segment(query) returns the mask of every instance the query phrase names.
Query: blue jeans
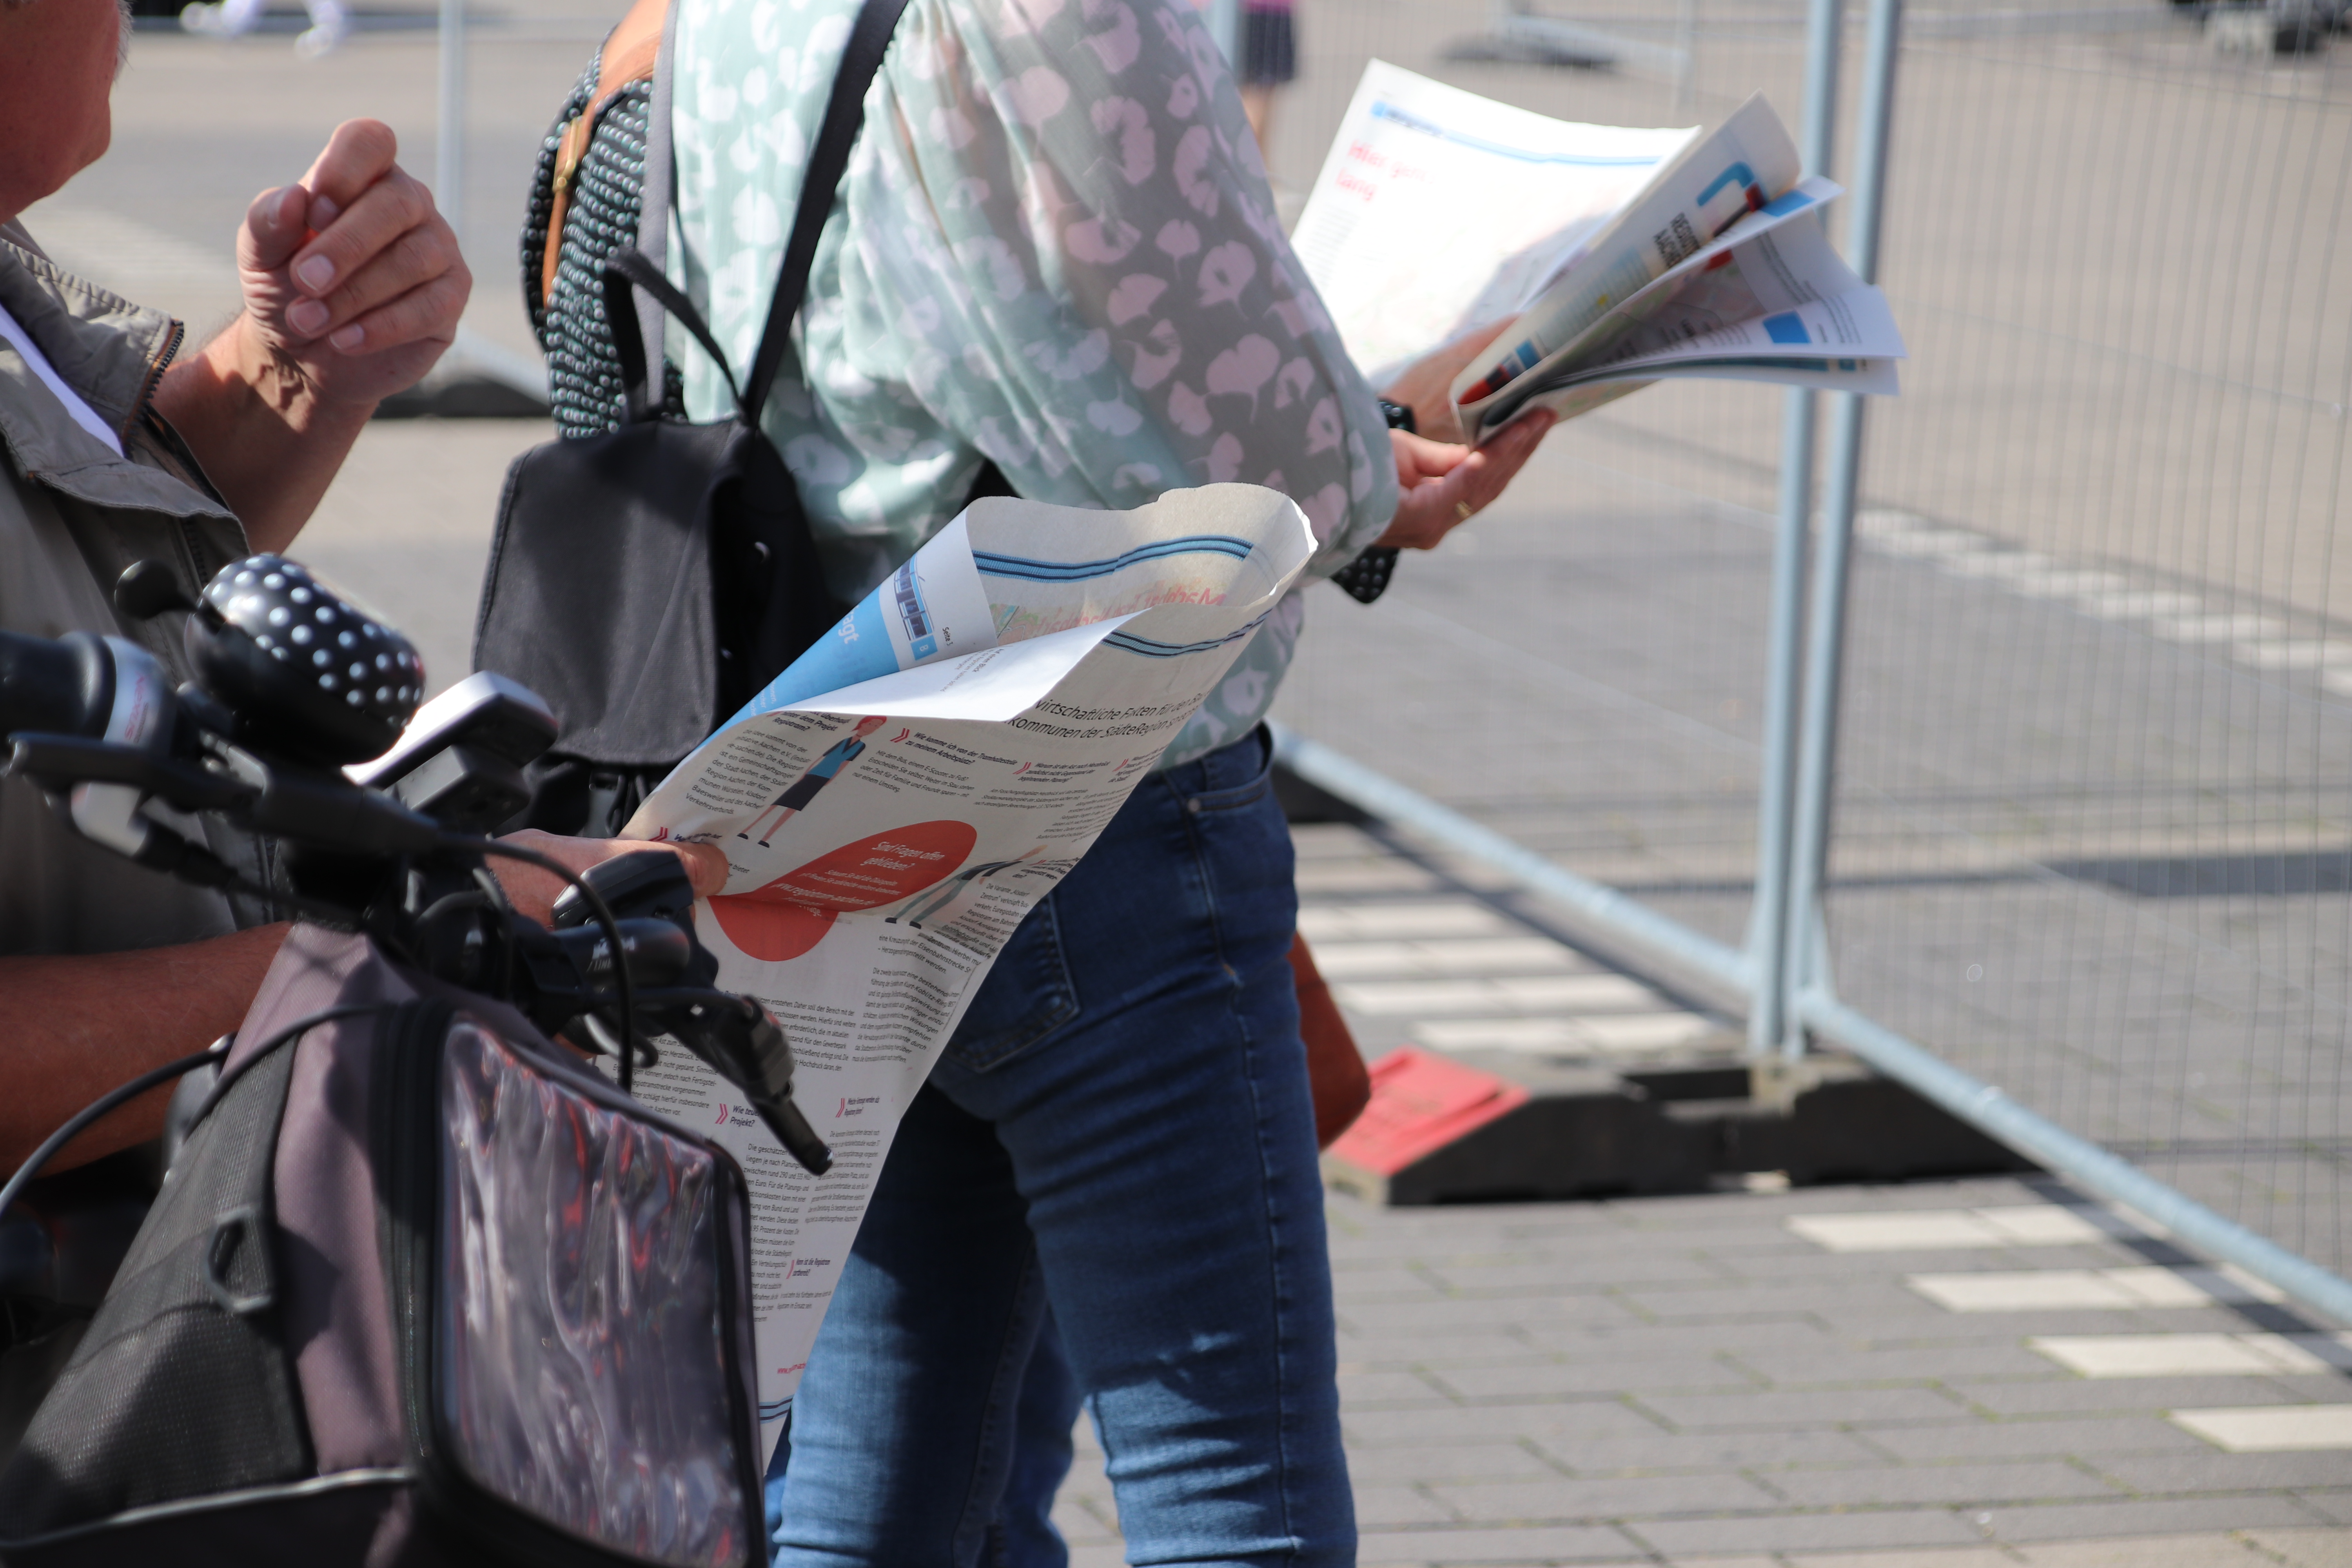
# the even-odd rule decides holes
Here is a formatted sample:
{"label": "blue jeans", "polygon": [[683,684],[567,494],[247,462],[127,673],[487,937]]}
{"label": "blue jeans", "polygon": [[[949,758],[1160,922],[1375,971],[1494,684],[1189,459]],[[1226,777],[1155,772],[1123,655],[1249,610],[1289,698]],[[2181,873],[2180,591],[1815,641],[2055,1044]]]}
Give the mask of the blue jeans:
{"label": "blue jeans", "polygon": [[[1338,1421],[1333,1312],[1311,1103],[1287,953],[1296,925],[1292,853],[1262,734],[1146,779],[1099,841],[1009,942],[900,1129],[795,1399],[777,1537],[779,1564],[923,1568],[1058,1561],[1059,1542],[1025,1526],[1069,1459],[1037,1447],[1083,1392],[1096,1414],[1131,1563],[1348,1565],[1356,1536]],[[1049,1387],[1061,1358],[1032,1356],[1050,1313],[1076,1386]]]}

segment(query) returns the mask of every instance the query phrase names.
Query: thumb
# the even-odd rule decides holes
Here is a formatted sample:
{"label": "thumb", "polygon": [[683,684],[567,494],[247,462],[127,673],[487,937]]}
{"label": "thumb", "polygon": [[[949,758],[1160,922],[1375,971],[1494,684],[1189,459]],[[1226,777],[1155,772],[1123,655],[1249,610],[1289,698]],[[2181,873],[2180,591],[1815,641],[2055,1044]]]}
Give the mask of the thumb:
{"label": "thumb", "polygon": [[666,845],[676,853],[682,863],[698,897],[709,897],[724,890],[730,871],[724,853],[714,846],[695,843]]}
{"label": "thumb", "polygon": [[261,193],[249,206],[237,245],[239,265],[251,271],[271,272],[283,267],[307,238],[310,197],[301,185],[293,184]]}

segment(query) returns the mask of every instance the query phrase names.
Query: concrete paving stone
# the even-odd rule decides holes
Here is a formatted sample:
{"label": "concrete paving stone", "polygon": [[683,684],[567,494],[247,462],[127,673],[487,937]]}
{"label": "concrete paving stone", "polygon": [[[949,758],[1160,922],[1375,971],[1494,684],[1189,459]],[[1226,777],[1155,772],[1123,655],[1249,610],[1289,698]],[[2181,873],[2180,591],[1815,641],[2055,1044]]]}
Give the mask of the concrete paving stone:
{"label": "concrete paving stone", "polygon": [[1785,1431],[1811,1426],[1872,1427],[1892,1424],[1944,1424],[1963,1417],[1967,1412],[1954,1399],[1932,1388],[1864,1388],[1826,1391],[1769,1390],[1732,1394],[1643,1394],[1640,1401],[1677,1429],[1694,1430],[1770,1427]]}
{"label": "concrete paving stone", "polygon": [[1874,1325],[1936,1321],[1945,1314],[1893,1280],[1883,1277],[1837,1284],[1815,1281],[1760,1284],[1736,1280],[1684,1288],[1648,1286],[1623,1291],[1625,1300],[1643,1313],[1664,1321],[1710,1316],[1774,1312],[1807,1312],[1831,1319],[1858,1320]]}
{"label": "concrete paving stone", "polygon": [[1612,1520],[1776,1508],[1781,1500],[1750,1480],[1730,1472],[1662,1477],[1559,1478],[1539,1481],[1434,1485],[1430,1489],[1465,1520],[1480,1522],[1532,1522]]}
{"label": "concrete paving stone", "polygon": [[1548,1437],[1535,1440],[1532,1447],[1562,1468],[1582,1477],[1658,1472],[1750,1470],[1762,1473],[1800,1468],[1882,1466],[1887,1459],[1861,1435],[1826,1429],[1789,1433],[1684,1433],[1583,1439]]}
{"label": "concrete paving stone", "polygon": [[2162,1499],[2149,1498],[2096,1503],[2059,1503],[2032,1507],[1997,1506],[1970,1512],[1969,1518],[1997,1539],[2010,1542],[2067,1541],[2107,1535],[2137,1535],[2312,1524],[2311,1513],[2285,1496],[2261,1494],[2221,1498]]}
{"label": "concrete paving stone", "polygon": [[1495,1481],[1556,1476],[1560,1470],[1521,1443],[1436,1443],[1420,1447],[1349,1447],[1347,1457],[1350,1480],[1357,1485],[1416,1482],[1432,1483],[1459,1480]]}
{"label": "concrete paving stone", "polygon": [[1457,1367],[1432,1372],[1433,1379],[1450,1392],[1474,1402],[1545,1397],[1564,1394],[1596,1394],[1636,1391],[1745,1391],[1763,1385],[1739,1369],[1705,1354],[1696,1353],[1671,1360],[1633,1362],[1601,1360],[1525,1363],[1510,1366]]}
{"label": "concrete paving stone", "polygon": [[2025,1568],[2226,1568],[2238,1564],[2274,1568],[2274,1561],[2263,1555],[2246,1540],[2231,1533],[2204,1531],[2186,1534],[2152,1535],[2104,1540],[2040,1542],[2015,1549]]}
{"label": "concrete paving stone", "polygon": [[2151,1414],[2089,1420],[1969,1420],[1952,1425],[1874,1427],[1857,1436],[1905,1462],[1979,1458],[2008,1458],[2078,1456],[2095,1460],[2098,1456],[2140,1453],[2211,1452],[2209,1445]]}
{"label": "concrete paving stone", "polygon": [[[2017,1558],[1999,1547],[1979,1546],[1907,1551],[1822,1553],[1797,1552],[1780,1555],[1772,1559],[1773,1568],[2018,1568]],[[1726,1560],[1685,1558],[1675,1564],[1678,1568],[1726,1568]]]}
{"label": "concrete paving stone", "polygon": [[2119,1489],[2062,1461],[2042,1460],[2015,1463],[1899,1466],[1861,1469],[1790,1471],[1774,1475],[1771,1484],[1792,1503],[1803,1507],[1875,1506],[2115,1497]]}
{"label": "concrete paving stone", "polygon": [[1742,1278],[1732,1267],[1705,1257],[1654,1252],[1629,1258],[1595,1247],[1551,1258],[1488,1265],[1471,1262],[1431,1261],[1429,1270],[1448,1290],[1462,1295],[1497,1295],[1518,1292],[1552,1293],[1604,1288],[1637,1290],[1649,1286],[1690,1283],[1711,1285],[1735,1283]]}
{"label": "concrete paving stone", "polygon": [[1950,1510],[1938,1509],[1828,1513],[1790,1513],[1741,1518],[1646,1521],[1627,1526],[1628,1532],[1667,1557],[1677,1559],[1704,1553],[1774,1552],[1799,1550],[1976,1544],[1982,1537]]}
{"label": "concrete paving stone", "polygon": [[1332,1268],[1334,1290],[1341,1300],[1383,1300],[1440,1299],[1447,1294],[1446,1289],[1421,1268],[1391,1259],[1343,1260],[1334,1258]]}
{"label": "concrete paving stone", "polygon": [[2340,1451],[2215,1452],[2210,1449],[2201,1453],[2152,1455],[2086,1456],[2087,1461],[2136,1491],[2153,1494],[2177,1494],[2212,1491],[2279,1490],[2352,1484],[2352,1468]]}
{"label": "concrete paving stone", "polygon": [[1525,1323],[1549,1324],[1624,1322],[1634,1316],[1625,1305],[1597,1292],[1576,1296],[1539,1295],[1485,1298],[1438,1298],[1424,1301],[1347,1302],[1339,1308],[1340,1320],[1351,1328],[1370,1332],[1418,1329],[1451,1334],[1458,1330],[1506,1327]]}
{"label": "concrete paving stone", "polygon": [[2330,1489],[2305,1488],[2296,1489],[2291,1495],[2319,1517],[2328,1520],[2340,1526],[2352,1526],[2352,1488]]}
{"label": "concrete paving stone", "polygon": [[1971,1384],[1992,1380],[2028,1380],[2061,1377],[2046,1360],[2016,1343],[1884,1346],[1827,1350],[1807,1347],[1761,1346],[1737,1352],[1737,1359],[1769,1383],[1781,1386],[1930,1380]]}
{"label": "concrete paving stone", "polygon": [[1079,1545],[1072,1542],[1070,1552],[1070,1568],[1125,1568],[1126,1561],[1123,1544],[1113,1543]]}
{"label": "concrete paving stone", "polygon": [[2248,1542],[2261,1551],[2275,1553],[2295,1568],[2352,1568],[2352,1530],[2338,1528],[2291,1529],[2259,1529],[2244,1532]]}
{"label": "concrete paving stone", "polygon": [[2251,1405],[2296,1403],[2294,1395],[2273,1379],[2252,1377],[2202,1377],[2097,1380],[2079,1379],[1970,1384],[1965,1397],[2000,1416],[2131,1412],[2189,1406]]}
{"label": "concrete paving stone", "polygon": [[1365,1531],[1359,1542],[1357,1561],[1367,1568],[1486,1563],[1574,1563],[1628,1564],[1651,1561],[1625,1535],[1607,1527],[1549,1526],[1531,1528],[1460,1528],[1447,1531]]}
{"label": "concrete paving stone", "polygon": [[1101,1542],[1116,1542],[1119,1539],[1116,1531],[1084,1504],[1066,1492],[1057,1499],[1051,1514],[1052,1521],[1066,1542],[1074,1546]]}
{"label": "concrete paving stone", "polygon": [[1451,1405],[1454,1402],[1450,1392],[1420,1374],[1408,1371],[1343,1371],[1338,1380],[1342,1405],[1356,1408],[1392,1408],[1422,1405]]}
{"label": "concrete paving stone", "polygon": [[1654,1420],[1613,1398],[1508,1405],[1444,1406],[1412,1411],[1341,1411],[1342,1431],[1349,1447],[1410,1444],[1429,1445],[1458,1441],[1488,1443],[1520,1438],[1609,1438],[1652,1436],[1662,1430]]}
{"label": "concrete paving stone", "polygon": [[1337,1340],[1339,1360],[1343,1365],[1399,1367],[1493,1364],[1520,1360],[1537,1361],[1548,1358],[1548,1351],[1519,1332],[1505,1328],[1468,1334],[1417,1330],[1367,1333],[1349,1328],[1342,1318]]}
{"label": "concrete paving stone", "polygon": [[2169,1333],[2147,1335],[2042,1336],[2030,1341],[2031,1350],[2072,1372],[2093,1378],[2138,1378],[2170,1375],[2205,1376],[2236,1374],[2315,1373],[2326,1376],[2331,1364],[2352,1363],[2352,1335],[2212,1334]]}
{"label": "concrete paving stone", "polygon": [[1651,1358],[1674,1353],[1689,1353],[1694,1346],[1736,1353],[1753,1348],[1821,1349],[1839,1342],[1821,1322],[1807,1316],[1782,1313],[1661,1324],[1642,1323],[1549,1327],[1531,1324],[1520,1331],[1526,1342],[1569,1360]]}
{"label": "concrete paving stone", "polygon": [[1355,1513],[1360,1531],[1429,1525],[1446,1525],[1459,1522],[1459,1516],[1418,1486],[1411,1484],[1359,1484],[1354,1489]]}

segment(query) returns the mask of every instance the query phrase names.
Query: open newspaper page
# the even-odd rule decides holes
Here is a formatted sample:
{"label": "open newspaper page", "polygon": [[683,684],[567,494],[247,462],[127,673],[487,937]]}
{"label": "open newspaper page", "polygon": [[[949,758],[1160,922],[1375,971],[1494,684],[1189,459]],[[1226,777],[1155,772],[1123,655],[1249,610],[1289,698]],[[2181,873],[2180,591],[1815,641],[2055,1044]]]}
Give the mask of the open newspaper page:
{"label": "open newspaper page", "polygon": [[1691,143],[1692,129],[1628,129],[1565,122],[1492,101],[1377,60],[1369,64],[1292,237],[1293,244],[1351,355],[1374,386],[1470,327],[1514,316],[1528,306],[1592,233]]}
{"label": "open newspaper page", "polygon": [[1905,356],[1904,343],[1880,291],[1863,283],[1829,245],[1817,220],[1819,207],[1842,192],[1827,181],[1809,179],[1774,201],[1738,220],[1718,237],[1600,316],[1566,346],[1523,372],[1501,377],[1499,389],[1469,397],[1462,405],[1464,426],[1482,440],[1530,406],[1544,406],[1570,418],[1657,379],[1679,376],[1764,380],[1852,392],[1892,394],[1897,389],[1893,362]]}
{"label": "open newspaper page", "polygon": [[1132,512],[1086,511],[1005,499],[977,501],[672,773],[632,818],[625,836],[717,845],[731,866],[725,892],[697,906],[699,935],[719,960],[719,984],[759,998],[783,1025],[798,1062],[793,1096],[836,1160],[824,1177],[811,1177],[779,1149],[734,1090],[680,1048],[635,1077],[637,1096],[729,1147],[751,1178],[762,1426],[772,1448],[896,1129],[995,955],[1032,907],[1079,860],[1291,584],[1315,545],[1304,517],[1286,497],[1254,486],[1223,485],[1174,493]]}

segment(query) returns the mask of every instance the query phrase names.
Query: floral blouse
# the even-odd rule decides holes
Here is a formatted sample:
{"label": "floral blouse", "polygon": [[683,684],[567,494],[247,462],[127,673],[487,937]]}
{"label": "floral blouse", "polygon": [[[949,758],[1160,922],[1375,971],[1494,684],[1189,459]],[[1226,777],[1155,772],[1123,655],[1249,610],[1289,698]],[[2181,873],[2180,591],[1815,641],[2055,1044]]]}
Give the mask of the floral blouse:
{"label": "floral blouse", "polygon": [[[866,122],[818,250],[794,344],[762,419],[795,477],[837,595],[856,598],[959,512],[985,458],[1024,496],[1064,505],[1129,509],[1173,488],[1238,479],[1284,490],[1301,506],[1322,545],[1309,571],[1337,572],[1384,531],[1398,500],[1384,423],[1277,223],[1260,154],[1221,55],[1184,0],[911,0],[866,104]],[[679,0],[673,121],[677,195],[670,273],[700,308],[732,366],[749,367],[768,306],[801,179],[857,0]],[[1162,760],[1179,763],[1247,734],[1269,708],[1304,620],[1294,592]],[[673,322],[668,342],[692,418],[721,418],[732,403],[716,366]]]}

